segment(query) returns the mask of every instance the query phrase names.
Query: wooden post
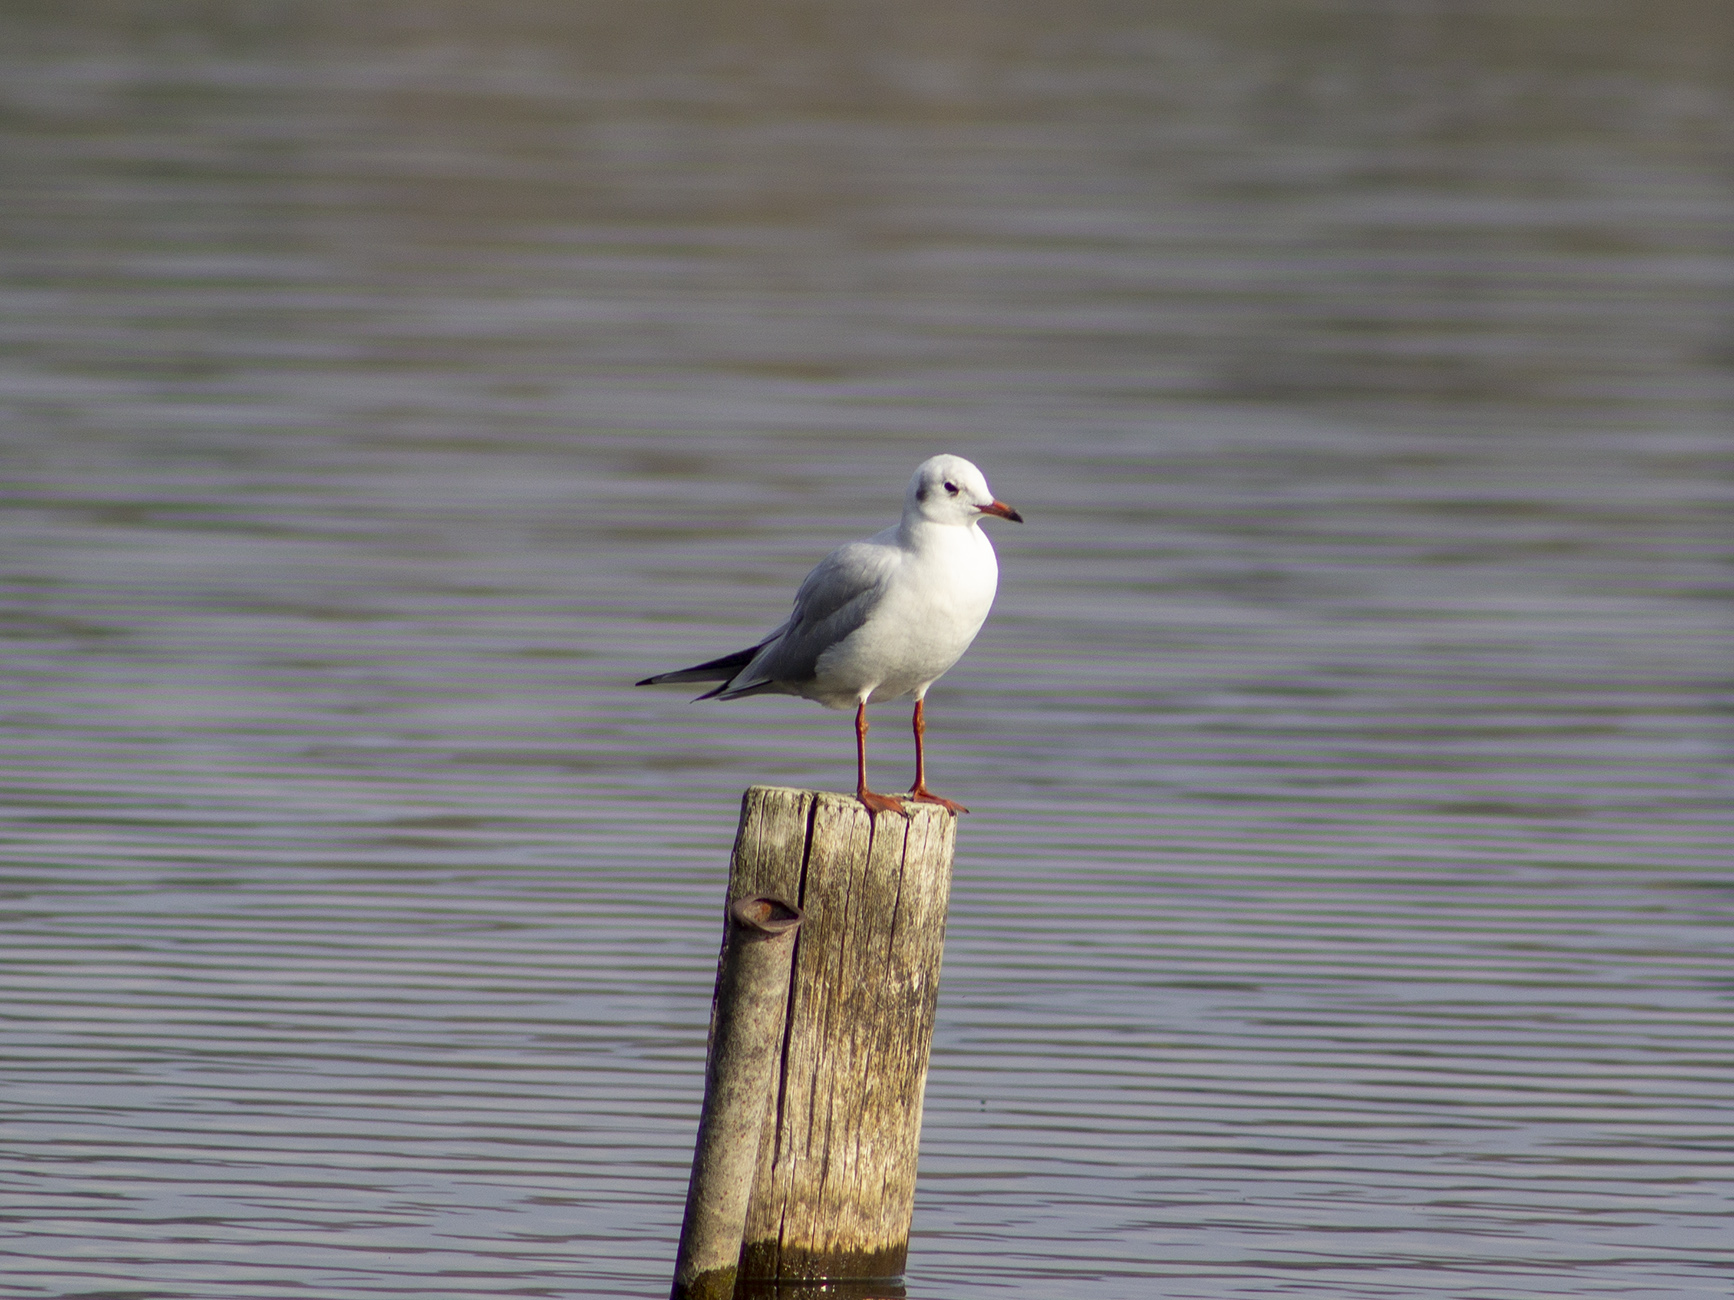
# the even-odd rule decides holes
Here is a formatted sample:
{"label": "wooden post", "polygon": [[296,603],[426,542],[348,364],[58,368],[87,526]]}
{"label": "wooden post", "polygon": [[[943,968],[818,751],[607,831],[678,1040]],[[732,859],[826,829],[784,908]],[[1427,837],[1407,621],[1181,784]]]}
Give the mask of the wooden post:
{"label": "wooden post", "polygon": [[782,1042],[795,933],[803,921],[800,910],[773,897],[759,896],[732,902],[714,1001],[704,1100],[672,1290],[672,1300],[732,1300],[749,1199],[771,1086],[774,1061]]}
{"label": "wooden post", "polygon": [[761,786],[747,790],[731,866],[730,897],[773,895],[797,901],[805,916],[795,950],[781,1052],[773,1065],[772,1103],[766,1112],[740,1256],[738,1281],[744,1293],[770,1282],[895,1280],[905,1270],[922,1112],[942,955],[955,835],[955,816],[933,805],[910,804],[910,816],[870,815],[854,796]]}

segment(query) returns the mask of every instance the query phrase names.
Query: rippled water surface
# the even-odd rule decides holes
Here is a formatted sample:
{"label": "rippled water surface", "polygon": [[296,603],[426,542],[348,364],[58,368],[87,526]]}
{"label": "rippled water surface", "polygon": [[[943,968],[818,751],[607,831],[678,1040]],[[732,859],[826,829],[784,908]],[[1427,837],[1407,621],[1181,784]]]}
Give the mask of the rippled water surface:
{"label": "rippled water surface", "polygon": [[[0,1293],[22,1297],[665,1295],[693,1138],[722,889],[740,789],[756,781],[847,788],[853,755],[847,719],[789,699],[700,706],[628,682],[741,644],[781,620],[792,587],[825,549],[891,521],[912,466],[938,449],[970,455],[1030,523],[999,528],[1001,603],[974,650],[929,700],[933,783],[976,809],[962,826],[908,1283],[912,1297],[1723,1297],[1734,1272],[1734,814],[1730,810],[1731,37],[1721,5],[1392,4],[773,6],[386,3],[9,6],[0,18],[0,974]],[[908,779],[907,715],[887,707],[873,733],[881,782]]]}

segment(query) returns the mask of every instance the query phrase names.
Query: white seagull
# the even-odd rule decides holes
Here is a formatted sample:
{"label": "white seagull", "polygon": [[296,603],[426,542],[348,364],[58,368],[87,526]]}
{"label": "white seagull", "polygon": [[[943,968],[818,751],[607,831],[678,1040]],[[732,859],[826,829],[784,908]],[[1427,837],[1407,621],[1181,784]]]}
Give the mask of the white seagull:
{"label": "white seagull", "polygon": [[802,696],[834,709],[856,708],[858,797],[871,811],[908,814],[900,798],[871,792],[866,783],[866,704],[912,698],[917,773],[908,797],[959,813],[967,809],[926,789],[924,762],[924,698],[930,686],[962,656],[986,619],[997,590],[998,567],[993,547],[978,523],[984,514],[1022,523],[1018,511],[994,497],[981,471],[967,459],[942,453],[923,462],[909,482],[900,523],[833,551],[810,572],[797,591],[790,619],[754,646],[692,667],[649,677],[636,685],[716,681],[722,684],[698,698],[727,700],[771,692]]}

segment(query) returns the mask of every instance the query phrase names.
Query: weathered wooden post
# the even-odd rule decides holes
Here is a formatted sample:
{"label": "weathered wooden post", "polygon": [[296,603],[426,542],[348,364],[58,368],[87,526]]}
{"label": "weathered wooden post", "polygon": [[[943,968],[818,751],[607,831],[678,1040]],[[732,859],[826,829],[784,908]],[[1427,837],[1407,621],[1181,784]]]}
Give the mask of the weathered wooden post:
{"label": "weathered wooden post", "polygon": [[780,1048],[774,1059],[739,1255],[737,1296],[800,1283],[892,1282],[905,1271],[922,1112],[943,947],[955,834],[955,816],[933,805],[911,804],[909,816],[871,815],[854,796],[763,786],[747,790],[731,863],[730,898],[769,896],[795,901],[804,915],[793,957]]}
{"label": "weathered wooden post", "polygon": [[705,1093],[676,1266],[672,1300],[732,1300],[751,1187],[769,1096],[774,1061],[781,1046],[795,937],[802,920],[800,910],[774,897],[761,896],[735,899],[727,909],[728,923],[713,1008]]}

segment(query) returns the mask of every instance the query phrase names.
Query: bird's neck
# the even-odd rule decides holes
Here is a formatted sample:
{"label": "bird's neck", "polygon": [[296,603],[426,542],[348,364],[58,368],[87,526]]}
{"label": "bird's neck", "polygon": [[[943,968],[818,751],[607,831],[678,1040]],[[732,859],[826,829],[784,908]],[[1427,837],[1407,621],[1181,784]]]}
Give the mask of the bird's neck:
{"label": "bird's neck", "polygon": [[916,515],[903,518],[898,531],[899,544],[906,549],[918,551],[941,551],[978,547],[986,540],[986,534],[974,520],[966,524],[960,523],[938,522]]}

